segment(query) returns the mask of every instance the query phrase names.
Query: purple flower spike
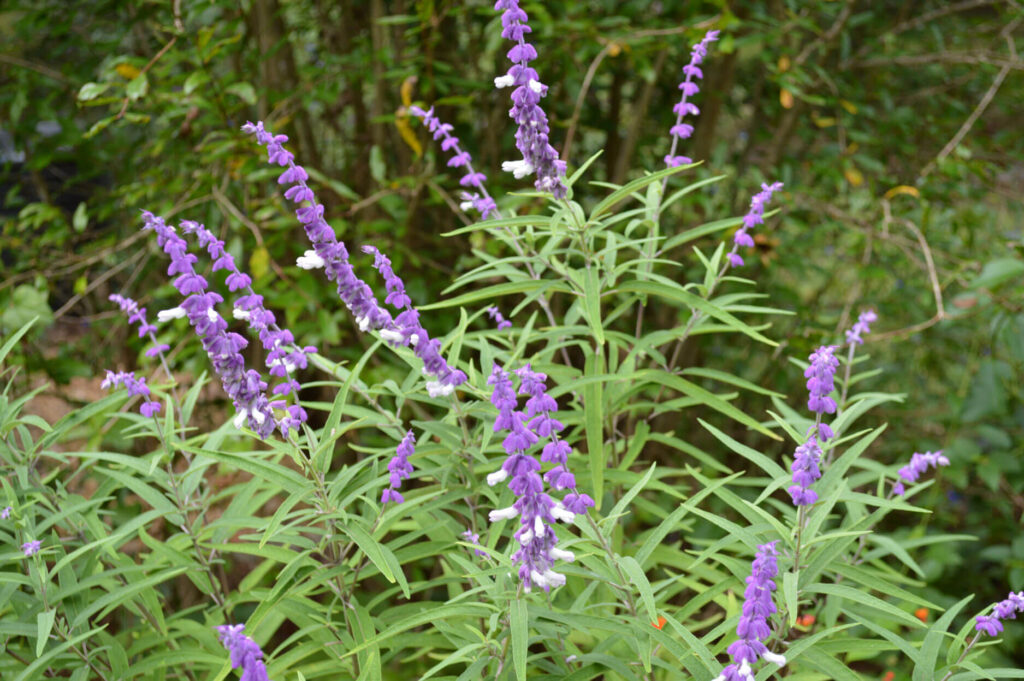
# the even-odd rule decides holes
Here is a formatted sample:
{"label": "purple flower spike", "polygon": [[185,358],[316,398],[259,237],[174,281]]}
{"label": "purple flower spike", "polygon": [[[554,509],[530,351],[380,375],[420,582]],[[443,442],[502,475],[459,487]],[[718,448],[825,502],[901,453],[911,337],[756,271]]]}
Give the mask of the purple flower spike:
{"label": "purple flower spike", "polygon": [[547,116],[539,104],[549,87],[541,82],[537,73],[528,63],[537,57],[536,49],[525,40],[525,35],[532,31],[527,22],[529,17],[519,6],[518,0],[497,0],[494,9],[502,12],[502,36],[517,43],[506,55],[513,64],[505,75],[494,80],[497,88],[514,87],[511,98],[514,103],[508,115],[517,123],[516,145],[523,157],[520,161],[503,162],[502,168],[520,178],[536,173],[535,187],[540,191],[551,193],[555,199],[563,199],[568,191],[563,179],[567,164],[558,158],[558,153],[549,142],[549,129]]}
{"label": "purple flower spike", "polygon": [[771,632],[768,623],[769,616],[777,610],[771,595],[776,588],[774,579],[778,573],[776,541],[759,546],[751,568],[751,575],[746,580],[745,599],[737,629],[738,640],[731,644],[727,649],[734,662],[724,668],[722,673],[714,681],[755,681],[751,667],[760,657],[781,667],[786,664],[785,656],[771,653],[764,644]]}
{"label": "purple flower spike", "polygon": [[899,469],[898,473],[901,479],[894,484],[893,493],[897,495],[904,495],[906,490],[904,483],[910,484],[914,483],[930,468],[936,468],[949,465],[950,461],[940,450],[936,452],[914,453],[907,465]]}
{"label": "purple flower spike", "polygon": [[702,63],[710,43],[718,39],[719,31],[714,30],[706,33],[703,39],[692,46],[691,59],[688,65],[683,68],[685,77],[678,87],[682,91],[681,100],[672,108],[677,116],[675,124],[669,131],[673,139],[670,151],[663,159],[668,167],[675,167],[692,163],[692,159],[686,156],[676,155],[676,150],[679,140],[686,139],[693,134],[693,125],[683,123],[684,116],[688,114],[699,115],[697,107],[687,101],[689,97],[699,93],[699,86],[693,79],[701,79],[703,74],[698,65]]}
{"label": "purple flower spike", "polygon": [[809,356],[810,365],[803,375],[808,379],[806,385],[809,392],[808,409],[817,414],[832,414],[836,412],[836,403],[829,395],[834,389],[834,376],[839,364],[838,359],[834,356],[835,346],[822,346]]}
{"label": "purple flower spike", "polygon": [[442,139],[442,150],[455,152],[447,165],[451,167],[465,167],[465,175],[460,182],[462,186],[476,188],[477,192],[463,192],[461,196],[463,202],[460,206],[463,210],[476,209],[485,220],[491,215],[497,213],[496,203],[487,191],[483,183],[486,179],[485,174],[474,171],[470,154],[460,147],[458,138],[450,134],[453,126],[441,122],[436,116],[432,106],[428,111],[414,105],[408,110],[422,120],[435,139]]}
{"label": "purple flower spike", "polygon": [[491,306],[486,309],[486,313],[488,317],[495,321],[498,330],[502,330],[513,327],[510,321],[506,320],[497,307]]}
{"label": "purple flower spike", "polygon": [[815,436],[812,435],[805,443],[796,449],[792,467],[794,485],[788,488],[795,506],[806,506],[814,504],[818,498],[817,493],[810,489],[811,485],[821,477],[819,466],[821,460],[822,452]]}
{"label": "purple flower spike", "polygon": [[854,345],[863,345],[862,334],[870,333],[870,324],[877,321],[877,314],[871,310],[867,310],[859,315],[858,320],[851,329],[846,331],[845,334],[847,343]]}
{"label": "purple flower spike", "polygon": [[269,400],[264,393],[267,387],[259,372],[245,369],[245,360],[239,351],[249,344],[242,336],[227,331],[228,325],[214,307],[224,299],[218,294],[206,291],[207,282],[192,269],[197,257],[188,253],[186,241],[161,218],[143,210],[144,230],[153,230],[157,235],[158,244],[170,256],[172,263],[169,269],[181,274],[174,283],[179,292],[186,297],[180,308],[169,311],[175,316],[184,314],[199,336],[226,393],[232,400],[237,413],[234,424],[239,428],[245,423],[263,439],[269,436],[276,424]]}
{"label": "purple flower spike", "polygon": [[170,345],[158,343],[155,334],[157,327],[146,320],[146,308],[138,306],[137,302],[130,298],[116,294],[112,294],[107,298],[116,303],[119,307],[128,317],[129,323],[138,323],[138,333],[140,338],[148,336],[153,344],[145,353],[147,357],[153,358],[170,349]]}
{"label": "purple flower spike", "polygon": [[33,540],[20,545],[25,557],[29,557],[35,555],[40,550],[41,544],[41,540]]}
{"label": "purple flower spike", "polygon": [[[242,295],[234,303],[233,318],[247,321],[250,329],[257,334],[266,352],[265,361],[271,375],[282,379],[281,383],[273,388],[272,393],[282,400],[271,406],[282,404],[291,393],[297,395],[301,385],[290,376],[296,371],[308,367],[307,355],[317,351],[313,346],[299,347],[295,345],[293,333],[277,325],[275,315],[263,306],[263,298],[255,293],[251,287],[251,278],[238,268],[232,255],[225,250],[225,244],[203,225],[192,221],[184,221],[180,224],[183,233],[195,235],[200,246],[206,249],[214,263],[213,270],[224,270],[228,272],[226,282],[230,291],[244,290]],[[287,438],[291,430],[297,430],[307,419],[307,414],[301,406],[295,404],[290,406],[278,424],[283,435]]]}
{"label": "purple flower spike", "polygon": [[1001,620],[1010,619],[1016,619],[1017,613],[1024,613],[1024,591],[1017,593],[1010,592],[1006,599],[993,605],[993,615],[977,615],[975,631],[982,632],[994,637],[1004,630]]}
{"label": "purple flower spike", "polygon": [[[101,388],[108,389],[125,386],[130,396],[140,396],[146,398],[150,397],[150,391],[145,378],[136,378],[133,372],[114,372],[107,370],[105,379],[101,384]],[[161,402],[145,400],[140,407],[140,413],[148,418],[154,416],[161,411]]]}
{"label": "purple flower spike", "polygon": [[[752,198],[750,209],[743,219],[743,224],[734,236],[734,246],[731,253],[735,255],[740,247],[754,247],[754,241],[747,231],[755,226],[764,222],[763,217],[764,210],[775,192],[781,190],[783,183],[777,182],[771,184],[761,183],[762,190]],[[743,266],[742,258],[729,256],[730,263],[734,267]]]}
{"label": "purple flower spike", "polygon": [[[538,441],[538,436],[527,427],[529,404],[526,411],[517,411],[517,400],[510,375],[496,364],[487,382],[494,387],[491,400],[500,412],[495,424],[495,431],[510,430],[503,444],[508,456],[500,469],[487,476],[488,485],[494,485],[509,478],[508,486],[519,499],[510,507],[491,511],[489,517],[491,523],[520,516],[520,526],[514,536],[521,546],[512,556],[513,561],[519,564],[518,574],[527,592],[537,585],[546,590],[565,584],[565,576],[553,570],[556,560],[571,561],[575,559],[573,553],[556,548],[557,540],[553,528],[556,521],[572,522],[575,516],[565,505],[556,501],[543,491],[544,483],[539,473],[540,464],[525,451]],[[541,380],[539,392],[543,392],[543,374],[534,374],[528,366],[518,372],[525,385]],[[521,388],[521,392],[533,395],[537,390],[533,386]]]}
{"label": "purple flower spike", "polygon": [[242,668],[241,681],[269,681],[265,664],[262,659],[263,653],[258,644],[243,633],[244,625],[222,625],[214,627],[217,631],[220,642],[230,652],[232,669]]}
{"label": "purple flower spike", "polygon": [[396,449],[396,455],[388,462],[389,478],[389,487],[382,492],[381,504],[385,504],[391,501],[399,504],[404,502],[404,497],[398,490],[401,486],[403,480],[408,479],[414,470],[408,459],[415,452],[415,437],[412,430],[408,430]]}

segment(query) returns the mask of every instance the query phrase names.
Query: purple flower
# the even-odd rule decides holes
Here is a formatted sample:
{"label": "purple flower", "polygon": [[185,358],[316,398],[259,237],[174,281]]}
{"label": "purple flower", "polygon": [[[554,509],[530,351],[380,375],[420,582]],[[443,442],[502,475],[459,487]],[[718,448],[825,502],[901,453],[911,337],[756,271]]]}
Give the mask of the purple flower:
{"label": "purple flower", "polygon": [[[191,221],[182,221],[181,226],[183,233],[195,235],[200,246],[206,249],[214,263],[213,271],[228,270],[227,282],[230,291],[244,289],[244,294],[234,302],[233,318],[247,321],[250,329],[257,334],[266,352],[265,361],[271,375],[279,378],[283,381],[272,389],[272,394],[285,401],[290,394],[297,395],[300,385],[291,375],[297,370],[304,369],[308,366],[307,355],[317,351],[313,346],[299,347],[295,345],[293,333],[277,325],[275,315],[263,306],[263,298],[252,290],[250,277],[239,270],[232,255],[225,250],[225,244],[201,224]],[[278,423],[283,435],[287,438],[291,430],[296,430],[308,419],[305,411],[298,403],[287,407],[286,414]],[[276,402],[271,406],[277,406],[281,402]]]}
{"label": "purple flower", "polygon": [[786,665],[785,656],[772,654],[763,643],[771,634],[767,618],[777,610],[771,595],[776,588],[774,579],[778,575],[776,541],[759,546],[751,568],[751,575],[747,578],[741,617],[737,626],[738,639],[727,648],[734,662],[727,666],[715,681],[753,681],[754,677],[751,671],[751,665],[761,658],[780,666]]}
{"label": "purple flower", "polygon": [[794,505],[799,506],[805,506],[814,504],[818,498],[817,494],[809,487],[822,476],[819,467],[822,451],[814,434],[807,441],[796,449],[792,467],[794,485],[787,490],[791,495]]}
{"label": "purple flower", "polygon": [[107,298],[116,303],[123,312],[128,315],[128,323],[138,323],[138,331],[140,339],[147,336],[152,340],[153,344],[145,353],[148,358],[156,357],[170,348],[168,344],[162,344],[157,341],[155,334],[157,327],[146,320],[146,308],[140,308],[133,299],[117,294],[112,294]]}
{"label": "purple flower", "polygon": [[25,557],[29,557],[36,554],[40,550],[41,544],[41,540],[32,540],[20,545]]}
{"label": "purple flower", "polygon": [[750,211],[744,216],[742,227],[734,234],[734,246],[731,252],[727,256],[732,267],[743,266],[743,260],[737,253],[739,247],[754,247],[754,241],[747,231],[756,225],[763,224],[763,217],[764,209],[771,199],[774,192],[781,190],[783,185],[780,181],[771,184],[761,183],[762,191],[752,197]]}
{"label": "purple flower", "polygon": [[851,328],[845,332],[846,340],[849,344],[859,345],[865,343],[860,335],[870,333],[870,324],[877,321],[877,315],[873,310],[868,310],[863,312],[859,315],[858,320]]}
{"label": "purple flower", "polygon": [[511,97],[513,105],[508,114],[517,123],[516,145],[523,157],[520,161],[503,162],[502,168],[520,178],[532,173],[536,174],[535,188],[543,192],[549,192],[557,199],[563,199],[568,192],[563,178],[567,164],[558,158],[558,153],[549,142],[548,118],[538,102],[547,94],[548,86],[540,82],[537,72],[528,64],[537,57],[536,49],[525,40],[525,35],[532,31],[527,22],[529,17],[519,6],[518,0],[497,0],[494,9],[502,12],[502,36],[517,43],[506,55],[513,64],[505,75],[495,79],[496,88],[514,87]]}
{"label": "purple flower", "polygon": [[[110,389],[116,387],[125,387],[130,396],[140,396],[146,398],[150,397],[150,391],[145,378],[136,378],[133,372],[114,372],[107,369],[105,378],[101,385],[102,389]],[[161,411],[161,402],[145,400],[140,407],[140,413],[147,417],[152,417]]]}
{"label": "purple flower", "polygon": [[218,294],[206,291],[207,281],[193,270],[197,258],[187,252],[187,243],[164,220],[147,211],[142,211],[145,222],[143,229],[155,231],[158,243],[172,260],[168,272],[181,274],[174,283],[179,292],[186,297],[181,306],[191,325],[199,336],[225,391],[232,400],[237,412],[234,425],[240,428],[244,422],[263,439],[269,436],[276,424],[269,400],[264,393],[267,387],[259,372],[245,369],[245,360],[239,351],[249,344],[242,336],[227,331],[228,325],[214,307],[224,299]]}
{"label": "purple flower", "polygon": [[[479,534],[474,532],[469,528],[460,535],[468,542],[475,545],[479,545]],[[488,556],[487,552],[480,549],[474,549],[475,556],[484,557]]]}
{"label": "purple flower", "polygon": [[513,327],[510,321],[506,320],[497,307],[491,306],[486,309],[486,315],[496,322],[498,331]]}
{"label": "purple flower", "polygon": [[905,494],[905,487],[904,482],[911,484],[916,482],[920,476],[930,468],[936,468],[949,465],[949,459],[943,455],[941,451],[936,452],[914,453],[909,463],[897,471],[901,479],[895,483],[893,489],[894,494],[899,495]]}
{"label": "purple flower", "polygon": [[680,102],[675,105],[673,109],[677,116],[675,124],[670,130],[670,134],[673,138],[670,152],[663,158],[668,167],[675,167],[693,162],[688,156],[676,155],[678,140],[689,138],[693,132],[693,126],[682,122],[684,116],[688,113],[699,114],[696,107],[688,103],[687,98],[699,92],[699,86],[691,79],[704,77],[698,65],[702,63],[710,43],[718,39],[719,31],[715,30],[706,33],[703,39],[692,46],[691,59],[688,65],[683,69],[685,77],[678,87],[682,92]]}
{"label": "purple flower", "polygon": [[0,519],[5,520],[9,519],[12,510],[12,506],[8,506],[1,510],[0,511]]}
{"label": "purple flower", "polygon": [[834,376],[839,364],[838,359],[834,356],[835,346],[820,346],[809,356],[810,366],[805,370],[804,375],[807,379],[806,386],[809,392],[808,409],[818,415],[818,434],[824,442],[833,436],[830,428],[824,424],[820,424],[820,415],[825,414],[835,414],[837,406],[833,398],[829,396],[834,389]]}
{"label": "purple flower", "polygon": [[497,212],[496,204],[487,191],[483,183],[486,179],[485,175],[474,171],[470,154],[460,148],[458,138],[450,134],[453,126],[441,122],[436,116],[432,106],[428,111],[416,106],[412,106],[409,110],[414,115],[421,119],[436,139],[442,139],[441,150],[454,152],[447,165],[451,167],[465,167],[465,175],[459,183],[464,186],[477,188],[478,192],[462,192],[463,203],[460,207],[464,210],[471,208],[476,209],[484,219]]}
{"label": "purple flower", "polygon": [[[494,386],[491,400],[500,412],[493,429],[511,431],[502,444],[508,456],[500,469],[487,476],[488,484],[492,486],[509,478],[508,486],[518,498],[512,507],[490,511],[489,518],[492,523],[520,516],[520,526],[514,536],[521,546],[512,556],[513,561],[519,564],[518,574],[527,592],[537,585],[546,590],[565,584],[565,576],[552,570],[556,560],[574,561],[573,553],[556,548],[557,540],[553,528],[556,521],[572,522],[575,514],[543,491],[544,483],[539,473],[540,464],[525,451],[540,439],[527,425],[529,406],[526,411],[517,411],[517,400],[509,374],[496,363],[487,384]],[[544,374],[535,374],[526,367],[520,373],[525,385]],[[531,386],[528,393],[534,399],[535,388]]]}
{"label": "purple flower", "polygon": [[979,632],[984,632],[991,636],[995,636],[1004,630],[1001,620],[1010,619],[1016,619],[1017,613],[1024,613],[1024,590],[1018,593],[1010,592],[1006,599],[993,605],[993,615],[977,615],[975,630]]}
{"label": "purple flower", "polygon": [[396,454],[389,462],[387,467],[389,471],[389,487],[382,492],[381,504],[385,504],[391,501],[399,504],[404,502],[404,497],[398,490],[401,486],[403,480],[408,479],[414,470],[407,458],[414,454],[415,438],[413,430],[408,430],[396,449]]}
{"label": "purple flower", "polygon": [[241,681],[269,681],[265,664],[262,659],[263,653],[258,644],[243,633],[245,625],[221,625],[214,627],[217,631],[220,642],[230,653],[232,669],[242,668]]}

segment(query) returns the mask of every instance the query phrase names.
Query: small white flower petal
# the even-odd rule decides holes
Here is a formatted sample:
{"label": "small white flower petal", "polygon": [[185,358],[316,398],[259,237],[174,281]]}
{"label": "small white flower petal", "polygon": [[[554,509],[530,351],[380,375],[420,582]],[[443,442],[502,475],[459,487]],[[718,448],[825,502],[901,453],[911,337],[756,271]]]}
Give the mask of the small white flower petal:
{"label": "small white flower petal", "polygon": [[486,477],[487,482],[489,486],[493,486],[503,481],[508,477],[508,473],[503,469],[499,469],[491,473]]}
{"label": "small white flower petal", "polygon": [[497,522],[501,520],[511,519],[517,516],[520,512],[513,506],[502,509],[496,509],[489,512],[489,520],[492,522]]}
{"label": "small white flower petal", "polygon": [[166,322],[174,319],[178,319],[186,316],[187,312],[184,308],[178,306],[170,309],[159,311],[157,314],[158,321],[162,322]]}
{"label": "small white flower petal", "polygon": [[767,651],[762,654],[762,658],[769,662],[781,667],[786,665],[787,661],[786,657],[780,654],[776,654],[769,651]]}
{"label": "small white flower petal", "polygon": [[506,74],[506,75],[499,77],[494,78],[494,83],[496,88],[500,89],[513,86],[515,83],[515,79],[513,76]]}

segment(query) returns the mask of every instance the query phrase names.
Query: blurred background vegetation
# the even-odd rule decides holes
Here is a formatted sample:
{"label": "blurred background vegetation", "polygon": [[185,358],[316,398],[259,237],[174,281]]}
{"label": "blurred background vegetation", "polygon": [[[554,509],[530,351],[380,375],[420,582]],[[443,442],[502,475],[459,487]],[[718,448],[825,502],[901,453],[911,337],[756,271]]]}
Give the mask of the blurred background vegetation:
{"label": "blurred background vegetation", "polygon": [[[958,600],[966,584],[978,591],[977,608],[1024,586],[1024,497],[1022,369],[1024,365],[1024,207],[1024,57],[1024,10],[1016,0],[768,2],[556,0],[523,3],[531,18],[554,142],[573,168],[603,150],[588,179],[620,183],[661,165],[688,48],[711,27],[723,31],[706,63],[697,130],[682,152],[705,161],[697,176],[728,174],[728,180],[673,206],[662,223],[670,232],[743,211],[761,181],[783,180],[782,212],[756,234],[759,252],[744,272],[793,317],[779,317],[769,334],[783,343],[775,356],[717,343],[715,334],[691,340],[678,365],[719,367],[785,393],[794,407],[803,399],[803,378],[787,357],[805,357],[816,344],[838,341],[861,309],[875,308],[881,317],[868,341],[874,388],[905,393],[905,402],[885,408],[889,429],[874,455],[881,462],[903,461],[914,451],[944,449],[952,463],[929,493],[936,513],[913,526],[890,528],[909,542],[938,529],[978,535],[980,542],[927,548],[921,567],[940,603]],[[350,247],[371,242],[390,254],[418,304],[438,298],[447,283],[496,247],[479,239],[439,236],[471,220],[458,210],[458,179],[407,106],[434,104],[489,177],[490,192],[522,211],[542,208],[506,192],[531,188],[495,170],[515,156],[507,92],[493,89],[492,79],[506,68],[499,16],[485,1],[174,0],[6,0],[0,8],[0,336],[37,315],[42,320],[21,353],[26,387],[43,382],[72,405],[89,398],[67,388],[103,368],[134,368],[143,348],[106,296],[124,292],[155,311],[176,303],[154,242],[140,234],[139,210],[201,221],[222,236],[297,338],[340,360],[360,354],[362,340],[328,285],[292,264],[305,248],[294,219],[274,189],[261,150],[238,131],[244,121],[263,119],[271,130],[289,134],[298,159],[311,172],[331,223]],[[182,371],[202,371],[197,343],[164,332]],[[1024,649],[1024,630],[1007,626],[1005,654]],[[764,399],[744,393],[737,404],[762,417]],[[670,311],[652,310],[647,323],[668,325]],[[679,251],[680,278],[690,275],[691,254]],[[734,435],[762,449],[765,441],[737,431]],[[701,441],[700,429],[685,427],[684,435]]]}

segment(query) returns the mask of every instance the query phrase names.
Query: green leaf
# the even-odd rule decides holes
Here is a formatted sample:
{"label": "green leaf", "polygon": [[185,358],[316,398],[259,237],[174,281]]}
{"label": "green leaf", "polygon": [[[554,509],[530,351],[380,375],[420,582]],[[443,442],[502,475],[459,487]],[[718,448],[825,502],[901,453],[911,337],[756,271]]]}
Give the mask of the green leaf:
{"label": "green leaf", "polygon": [[204,70],[196,70],[191,73],[185,81],[183,85],[183,92],[186,96],[191,94],[204,84],[209,81],[209,77]]}
{"label": "green leaf", "polygon": [[631,292],[659,296],[679,302],[692,309],[700,310],[701,312],[722,322],[730,328],[768,345],[774,347],[779,344],[764,336],[728,312],[700,297],[678,286],[671,287],[654,281],[632,281],[621,284],[616,290],[620,292]]}
{"label": "green leaf", "polygon": [[131,80],[126,87],[126,95],[131,101],[135,101],[146,95],[149,86],[147,73],[141,73]]}
{"label": "green leaf", "polygon": [[250,83],[244,82],[235,82],[225,88],[226,92],[234,95],[250,106],[255,105],[257,101],[257,96],[254,88]]}
{"label": "green leaf", "polygon": [[[699,418],[699,423],[722,443],[735,453],[747,459],[763,470],[773,480],[782,477],[788,477],[788,473],[778,464],[759,452],[735,440],[723,432]],[[781,439],[777,435],[774,439]]]}
{"label": "green leaf", "polygon": [[77,207],[73,215],[72,222],[73,229],[77,232],[80,233],[84,231],[88,225],[88,218],[86,202],[80,202]]}
{"label": "green leaf", "polygon": [[600,201],[593,209],[587,223],[592,224],[602,215],[607,212],[615,205],[649,184],[678,173],[696,167],[699,163],[663,169],[632,181],[618,189]]}
{"label": "green leaf", "polygon": [[893,619],[901,622],[913,628],[919,628],[924,625],[914,616],[897,607],[862,590],[839,584],[813,584],[806,587],[805,591],[813,593],[820,593],[843,598],[855,603],[886,613]]}
{"label": "green leaf", "polygon": [[518,681],[526,681],[527,677],[528,616],[528,607],[524,598],[515,598],[510,603],[511,607],[510,611],[511,645],[514,670]]}
{"label": "green leaf", "polygon": [[54,623],[56,613],[55,609],[42,611],[37,614],[37,631],[36,654],[37,657],[41,656],[44,650]]}
{"label": "green leaf", "polygon": [[0,346],[0,364],[2,364],[11,350],[20,339],[25,335],[38,319],[38,317],[34,317],[25,323]]}
{"label": "green leaf", "polygon": [[499,297],[513,294],[552,290],[569,293],[571,289],[564,283],[552,280],[541,280],[528,279],[520,281],[505,283],[487,287],[446,300],[418,307],[421,311],[458,306],[485,300],[492,301]]}
{"label": "green leaf", "polygon": [[[596,510],[600,509],[602,501],[604,474],[606,463],[605,459],[603,426],[604,420],[603,393],[603,382],[595,381],[582,386],[584,405],[584,421],[594,501],[596,505]],[[585,376],[599,376],[604,373],[603,355],[586,347]]]}
{"label": "green leaf", "polygon": [[[616,504],[608,514],[608,518],[617,518],[632,501],[646,486],[654,472],[657,464],[653,462],[647,471]],[[606,536],[610,536],[615,527],[615,523],[608,523],[603,532]]]}
{"label": "green leaf", "polygon": [[636,559],[631,556],[618,557],[618,563],[639,591],[650,622],[655,623],[658,621],[658,613],[652,589],[643,569]]}
{"label": "green leaf", "polygon": [[94,99],[101,95],[110,87],[110,83],[103,83],[87,82],[80,87],[77,97],[79,102],[86,102]]}
{"label": "green leaf", "polygon": [[387,581],[394,583],[398,582],[406,598],[410,597],[409,587],[397,559],[388,547],[378,542],[360,526],[354,523],[345,525],[341,528],[357,545],[360,549],[381,573]]}
{"label": "green leaf", "polygon": [[968,284],[967,289],[977,289],[981,288],[992,289],[996,288],[1003,284],[1024,274],[1024,261],[1016,258],[1001,258],[986,263],[978,276]]}
{"label": "green leaf", "polygon": [[788,626],[791,628],[796,625],[798,614],[797,574],[787,570],[783,575],[783,592],[784,600],[788,613]]}
{"label": "green leaf", "polygon": [[925,636],[920,651],[920,656],[914,669],[912,679],[914,681],[933,681],[935,673],[935,664],[939,654],[943,639],[954,618],[965,605],[973,599],[973,595],[968,595],[946,611],[931,627]]}
{"label": "green leaf", "polygon": [[605,341],[600,299],[601,295],[599,273],[596,265],[590,265],[585,271],[583,279],[584,283],[584,300],[586,315],[595,339],[598,345],[603,345]]}

